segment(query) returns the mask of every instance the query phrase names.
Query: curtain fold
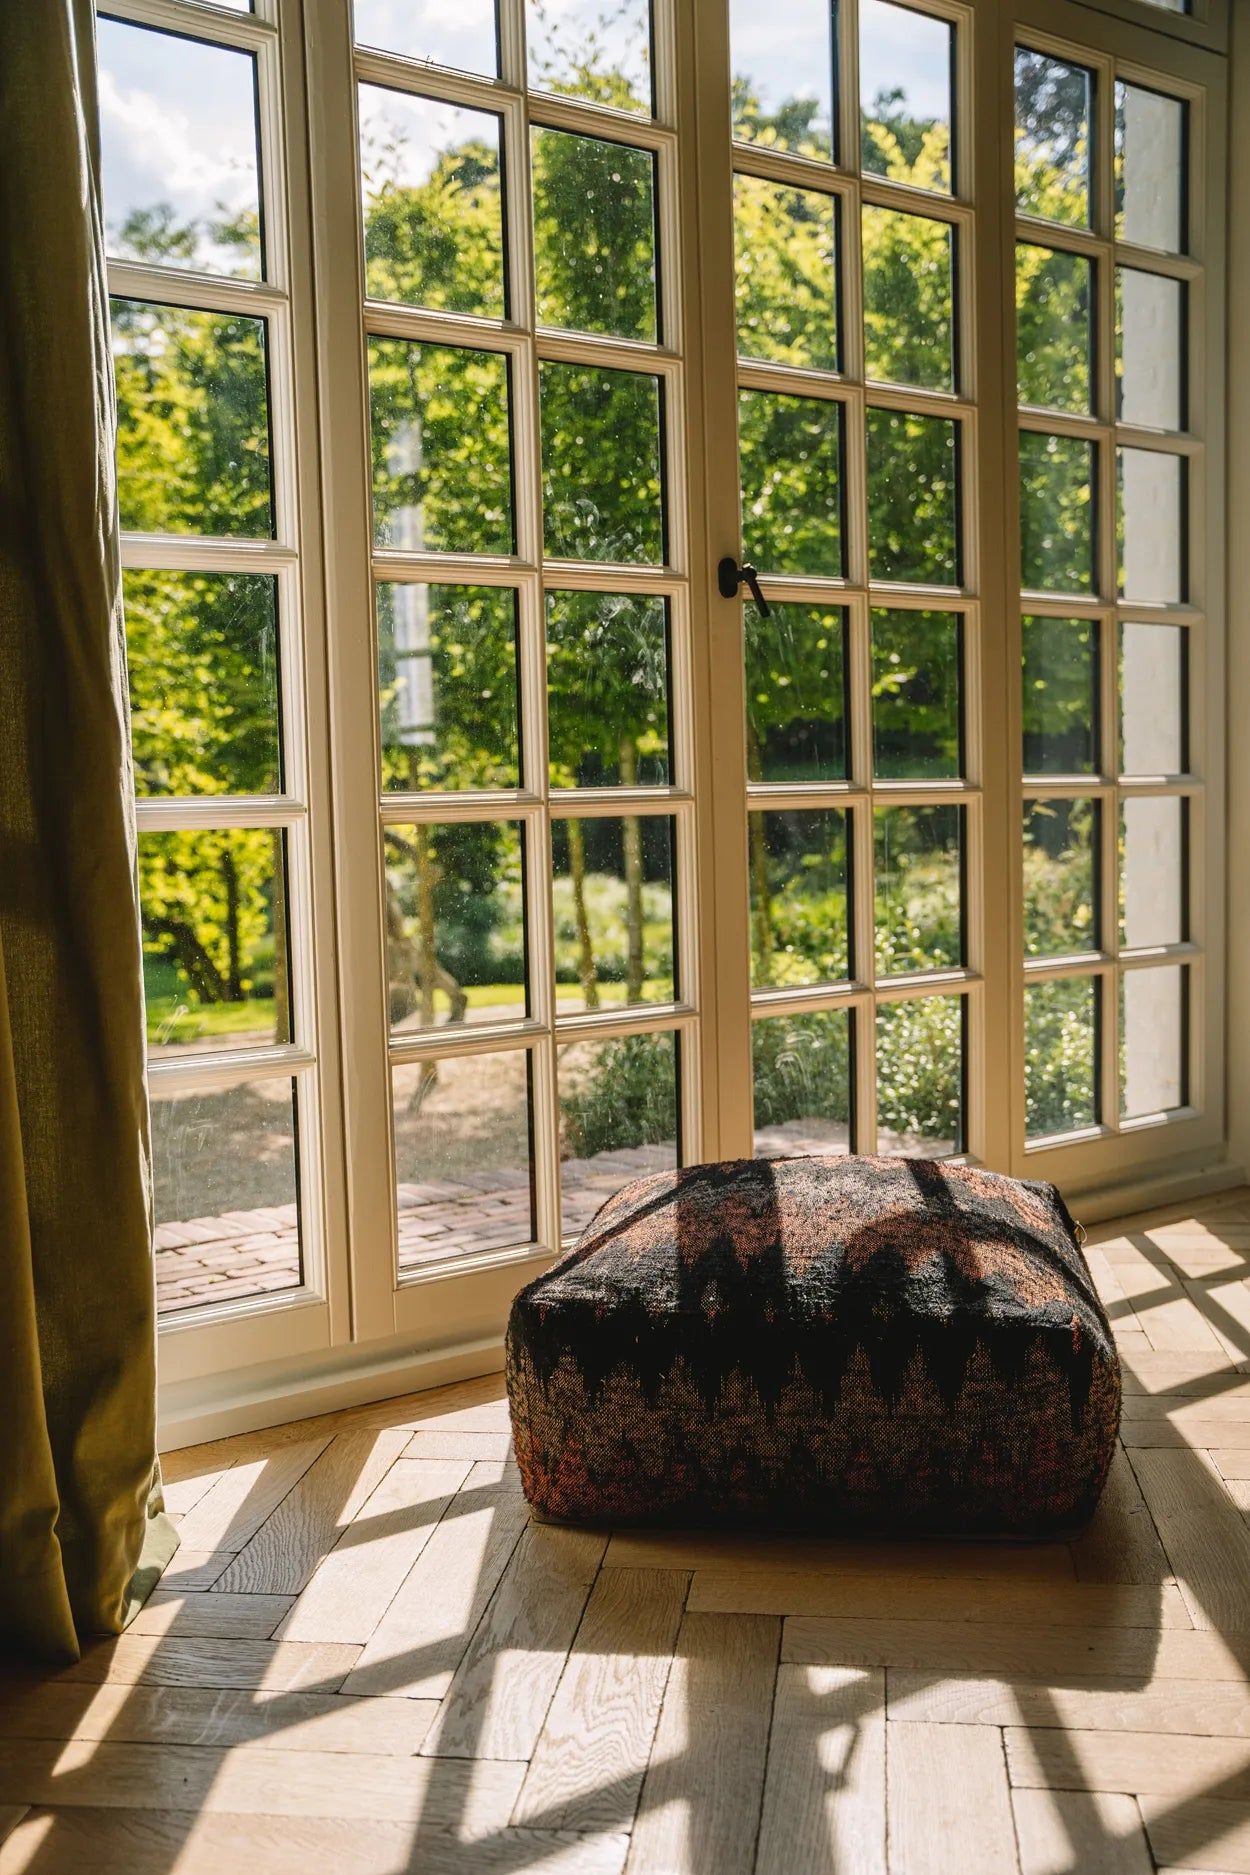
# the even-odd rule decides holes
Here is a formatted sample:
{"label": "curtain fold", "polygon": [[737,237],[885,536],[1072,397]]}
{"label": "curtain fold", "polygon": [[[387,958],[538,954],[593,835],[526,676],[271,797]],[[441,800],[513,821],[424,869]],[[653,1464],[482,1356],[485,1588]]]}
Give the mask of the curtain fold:
{"label": "curtain fold", "polygon": [[88,0],[0,4],[0,996],[0,1646],[52,1660],[75,1659],[88,1636],[119,1632],[176,1548],[177,1536],[164,1511],[155,1448],[155,1326],[140,946],[114,470],[114,408],[100,192],[93,7]]}

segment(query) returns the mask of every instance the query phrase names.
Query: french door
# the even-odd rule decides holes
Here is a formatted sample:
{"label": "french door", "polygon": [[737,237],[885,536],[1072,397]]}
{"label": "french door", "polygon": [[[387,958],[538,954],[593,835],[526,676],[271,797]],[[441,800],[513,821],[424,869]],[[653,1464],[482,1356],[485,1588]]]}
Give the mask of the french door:
{"label": "french door", "polygon": [[[301,1363],[495,1341],[511,1294],[629,1176],[706,1157],[815,1151],[948,1153],[1087,1190],[1210,1159],[1222,1139],[1219,906],[1218,562],[1221,231],[1208,216],[1223,127],[1218,29],[1140,0],[1014,7],[957,1],[468,0],[457,9],[369,0],[255,1],[121,0],[101,36],[116,135],[194,48],[235,55],[235,89],[253,87],[255,208],[157,230],[125,149],[112,159],[128,250],[115,258],[124,505],[131,475],[132,678],[150,860],[145,910],[156,1093],[193,1102],[156,1201],[170,1268],[166,1373],[190,1401],[225,1367],[294,1375]],[[173,357],[213,408],[251,412],[223,443],[229,475],[170,519],[143,429]],[[189,615],[230,709],[244,670],[249,735],[215,734],[231,709],[160,717]]]}

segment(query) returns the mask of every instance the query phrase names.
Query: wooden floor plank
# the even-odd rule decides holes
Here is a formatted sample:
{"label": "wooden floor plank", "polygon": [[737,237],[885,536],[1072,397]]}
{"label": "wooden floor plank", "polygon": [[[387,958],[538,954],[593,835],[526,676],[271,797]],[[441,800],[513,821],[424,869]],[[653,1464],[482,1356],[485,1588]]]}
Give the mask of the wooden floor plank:
{"label": "wooden floor plank", "polygon": [[330,1443],[328,1434],[318,1439],[294,1442],[277,1447],[272,1454],[233,1466],[219,1475],[209,1490],[179,1522],[180,1541],[192,1549],[239,1551],[245,1547]]}
{"label": "wooden floor plank", "polygon": [[1224,1797],[1241,1801],[1250,1800],[1250,1741],[1243,1739],[1184,1738],[1174,1734],[1102,1733],[1079,1730],[1008,1728],[1005,1732],[1009,1771],[1013,1786],[1119,1791],[1173,1798],[1186,1803],[1212,1795],[1216,1790]]}
{"label": "wooden floor plank", "polygon": [[1151,1348],[1122,1354],[1124,1395],[1162,1393],[1202,1396],[1221,1390],[1244,1397],[1250,1390],[1250,1377],[1221,1351],[1207,1350],[1196,1353],[1158,1353]]}
{"label": "wooden floor plank", "polygon": [[403,1429],[365,1430],[344,1432],[333,1440],[240,1552],[218,1586],[224,1590],[299,1594],[319,1561],[355,1516],[408,1441]]}
{"label": "wooden floor plank", "polygon": [[1,1805],[0,1810],[0,1845],[2,1845],[28,1813],[28,1805]]}
{"label": "wooden floor plank", "polygon": [[1041,1680],[1007,1680],[968,1676],[948,1676],[891,1668],[887,1675],[889,1717],[940,1723],[1130,1731],[1250,1739],[1250,1687],[1226,1681],[1157,1680],[1145,1686],[1088,1679],[1080,1683],[1051,1684]]}
{"label": "wooden floor plank", "polygon": [[367,1643],[468,1474],[472,1461],[464,1458],[399,1458],[393,1463],[315,1571],[278,1632],[280,1638],[303,1641],[332,1640]]}
{"label": "wooden floor plank", "polygon": [[607,1566],[683,1570],[763,1568],[895,1578],[944,1577],[959,1581],[1008,1579],[1073,1581],[1075,1575],[1067,1543],[1017,1544],[972,1541],[844,1539],[797,1535],[742,1534],[710,1531],[614,1532],[605,1561]]}
{"label": "wooden floor plank", "polygon": [[1250,1479],[1250,1451],[1231,1451],[1224,1448],[1215,1448],[1210,1451],[1210,1456],[1222,1478],[1229,1482],[1242,1481]]}
{"label": "wooden floor plank", "polygon": [[421,1823],[372,1820],[364,1827],[359,1820],[225,1815],[167,1810],[82,1809],[32,1812],[0,1851],[0,1875],[52,1875],[52,1870],[89,1870],[91,1875],[230,1875],[247,1868],[261,1875],[309,1875],[331,1870],[336,1875],[514,1875],[532,1868],[546,1875],[620,1875],[629,1843],[626,1837],[595,1838],[504,1828],[465,1840],[464,1832]]}
{"label": "wooden floor plank", "polygon": [[232,1559],[232,1551],[198,1551],[181,1544],[161,1577],[161,1589],[176,1588],[187,1591],[207,1589],[216,1583]]}
{"label": "wooden floor plank", "polygon": [[1100,1503],[1088,1528],[1071,1546],[1077,1576],[1082,1582],[1160,1584],[1170,1576],[1170,1567],[1132,1466],[1123,1449],[1117,1446]]}
{"label": "wooden floor plank", "polygon": [[270,1639],[292,1606],[293,1597],[284,1595],[221,1593],[158,1588],[130,1622],[129,1634],[232,1639]]}
{"label": "wooden floor plank", "polygon": [[279,1760],[268,1750],[117,1743],[77,1740],[55,1745],[42,1741],[12,1740],[0,1760],[0,1802],[24,1802],[40,1806],[145,1809],[179,1808],[234,1816],[339,1818],[368,1825],[380,1819],[471,1831],[504,1827],[523,1778],[525,1765],[496,1760],[488,1763],[379,1755],[289,1751]]}
{"label": "wooden floor plank", "polygon": [[1017,1789],[1011,1792],[1022,1875],[1072,1875],[1073,1870],[1092,1875],[1152,1875],[1153,1864],[1140,1813],[1135,1798],[1122,1793],[1046,1791]]}
{"label": "wooden floor plank", "polygon": [[1250,1875],[1250,1802],[1213,1798],[1197,1798],[1180,1805],[1161,1797],[1147,1795],[1139,1799],[1146,1829],[1157,1862],[1179,1868],[1228,1870],[1231,1875]]}
{"label": "wooden floor plank", "polygon": [[488,1432],[465,1430],[420,1429],[413,1434],[403,1454],[409,1458],[440,1459],[502,1460],[511,1455],[512,1437],[508,1431]]}
{"label": "wooden floor plank", "polygon": [[1204,1454],[1154,1450],[1133,1452],[1133,1465],[1196,1627],[1250,1633],[1250,1532],[1240,1511],[1231,1503],[1216,1470]]}
{"label": "wooden floor plank", "polygon": [[381,1753],[409,1756],[418,1750],[437,1711],[437,1701],[353,1699],[339,1694],[281,1693],[175,1685],[135,1685],[38,1682],[9,1692],[0,1703],[0,1738],[109,1740],[115,1742],[218,1746],[249,1745],[273,1749]]}
{"label": "wooden floor plank", "polygon": [[752,1875],[763,1790],[780,1627],[774,1617],[687,1615],[683,1620],[632,1837],[627,1870],[634,1875]]}
{"label": "wooden floor plank", "polygon": [[1174,1628],[1191,1626],[1184,1599],[1172,1583],[1137,1584],[973,1582],[916,1576],[896,1580],[831,1574],[821,1576],[760,1569],[705,1569],[694,1572],[689,1598],[690,1611],[792,1615],[862,1616],[868,1619],[901,1619],[958,1623],[1011,1623],[1026,1626],[1071,1626],[1081,1628]]}
{"label": "wooden floor plank", "polygon": [[445,1704],[424,1745],[423,1753],[456,1758],[527,1759],[533,1752],[606,1546],[605,1536],[530,1523],[516,1549],[454,1675]]}
{"label": "wooden floor plank", "polygon": [[659,1714],[689,1580],[676,1572],[601,1569],[540,1733],[512,1821],[559,1829],[611,1831],[631,1826]]}
{"label": "wooden floor plank", "polygon": [[970,1871],[1013,1871],[1019,1866],[1001,1732],[994,1728],[963,1728],[918,1724],[888,1724],[886,1733],[889,1875],[970,1875]]}
{"label": "wooden floor plank", "polygon": [[126,1633],[116,1639],[87,1649],[80,1660],[57,1675],[60,1680],[118,1684],[185,1685],[246,1689],[336,1691],[360,1654],[358,1646],[330,1643],[312,1645],[267,1641],[216,1640]]}
{"label": "wooden floor plank", "polygon": [[795,1875],[795,1871],[836,1870],[838,1875],[879,1875],[886,1865],[886,1744],[884,1675],[880,1671],[784,1666],[779,1669],[772,1722],[755,1875]]}
{"label": "wooden floor plank", "polygon": [[1063,1680],[1067,1676],[1106,1676],[1146,1683],[1155,1678],[1246,1682],[1250,1640],[1244,1636],[1223,1636],[1211,1630],[1173,1629],[1156,1632],[1146,1629],[1023,1628],[1006,1624],[868,1620],[856,1618],[794,1617],[785,1620],[783,1660],[808,1664],[902,1667],[920,1671],[978,1674],[1007,1679]]}
{"label": "wooden floor plank", "polygon": [[443,1698],[468,1648],[469,1642],[530,1519],[523,1499],[498,1477],[475,1486],[473,1471],[450,1514],[440,1522],[373,1633],[343,1688],[347,1693]]}

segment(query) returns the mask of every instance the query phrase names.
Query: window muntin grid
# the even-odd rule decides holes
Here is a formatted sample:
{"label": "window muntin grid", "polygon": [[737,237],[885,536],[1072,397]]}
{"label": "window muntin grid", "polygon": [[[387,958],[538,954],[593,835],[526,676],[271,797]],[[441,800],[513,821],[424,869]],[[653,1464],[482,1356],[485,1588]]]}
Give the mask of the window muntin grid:
{"label": "window muntin grid", "polygon": [[[1018,69],[1052,68],[1082,77],[1087,108],[1070,153],[1089,195],[1088,227],[1077,227],[1057,208],[1074,190],[1056,187],[1050,216],[1037,215],[1039,190],[1020,187],[1016,231],[1022,252],[1039,241],[1080,271],[1090,407],[1078,412],[1060,395],[1020,399],[1025,710],[1025,828],[1049,827],[1049,842],[1026,840],[1025,1003],[1026,1140],[1030,1151],[1186,1114],[1192,1085],[1189,1001],[1201,952],[1190,933],[1190,858],[1204,789],[1191,768],[1189,667],[1206,623],[1190,585],[1189,544],[1200,525],[1193,474],[1202,461],[1202,441],[1185,427],[1193,356],[1188,328],[1204,272],[1187,250],[1190,103],[1132,67],[1126,80],[1114,59],[1022,33]],[[1079,552],[1046,556],[1033,546],[1048,530],[1029,510],[1044,505],[1028,480],[1047,460],[1081,465],[1065,482],[1051,481],[1049,519],[1082,499]],[[1028,902],[1044,900],[1049,888],[1054,938],[1068,900],[1070,944],[1029,942]],[[1152,161],[1168,167],[1160,212],[1148,211],[1127,170],[1148,170]],[[1048,706],[1037,651],[1045,634],[1067,649],[1051,667],[1054,699]],[[1086,815],[1089,859],[1067,837],[1075,813]],[[1058,358],[1068,311],[1052,301],[1048,316]],[[1043,1064],[1067,1059],[1068,1084]],[[1049,714],[1050,748],[1038,729]],[[1018,295],[1019,340],[1027,324]]]}

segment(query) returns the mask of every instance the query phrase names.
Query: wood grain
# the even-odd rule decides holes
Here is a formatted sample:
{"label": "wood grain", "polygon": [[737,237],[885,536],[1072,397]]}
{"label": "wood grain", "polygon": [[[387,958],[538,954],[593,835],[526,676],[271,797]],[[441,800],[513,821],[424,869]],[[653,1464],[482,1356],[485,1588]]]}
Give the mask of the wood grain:
{"label": "wood grain", "polygon": [[1217,1470],[1203,1454],[1153,1450],[1133,1453],[1134,1470],[1170,1558],[1196,1627],[1242,1632],[1250,1632],[1250,1530],[1222,1487]]}
{"label": "wood grain", "polygon": [[1009,1578],[1070,1581],[1075,1578],[1069,1548],[1065,1543],[1019,1544],[965,1541],[837,1539],[796,1535],[741,1535],[728,1533],[676,1531],[651,1533],[619,1532],[612,1536],[605,1561],[607,1566],[683,1570],[762,1568],[826,1575],[843,1573],[858,1577],[947,1577],[958,1581]]}
{"label": "wood grain", "polygon": [[88,1649],[80,1661],[62,1671],[60,1679],[93,1683],[135,1683],[221,1687],[336,1691],[359,1656],[359,1647],[337,1643],[311,1645],[266,1641],[216,1640],[127,1633],[117,1639]]}
{"label": "wood grain", "polygon": [[1191,1799],[1181,1807],[1166,1799],[1143,1794],[1140,1804],[1150,1845],[1158,1862],[1180,1868],[1217,1869],[1229,1871],[1229,1875],[1247,1875],[1250,1870],[1250,1803],[1213,1797]]}
{"label": "wood grain", "polygon": [[1012,1871],[1018,1867],[1009,1788],[1001,1733],[995,1728],[958,1728],[918,1723],[890,1725],[887,1742],[887,1796],[890,1875],[969,1875],[969,1871]]}
{"label": "wood grain", "polygon": [[1136,1800],[1122,1793],[1016,1790],[1011,1793],[1022,1875],[1058,1875],[1059,1871],[1071,1869],[1098,1875],[1152,1875],[1153,1863]]}
{"label": "wood grain", "polygon": [[1188,1802],[1209,1796],[1217,1786],[1222,1796],[1243,1801],[1250,1799],[1250,1741],[1239,1739],[1185,1738],[1173,1734],[1107,1733],[1009,1728],[1004,1732],[1011,1782],[1021,1786],[1116,1791],[1168,1797]]}
{"label": "wood grain", "polygon": [[343,1688],[348,1693],[443,1698],[529,1519],[524,1500],[503,1481],[474,1485],[471,1471],[467,1488],[433,1534],[367,1643]]}
{"label": "wood grain", "polygon": [[915,1670],[978,1674],[1007,1679],[1065,1679],[1070,1673],[1084,1678],[1097,1675],[1146,1683],[1155,1678],[1246,1681],[1250,1644],[1245,1636],[1224,1636],[1209,1630],[1026,1628],[1007,1625],[810,1617],[792,1617],[785,1621],[782,1659],[807,1664],[907,1667]]}
{"label": "wood grain", "polygon": [[0,1738],[53,1739],[78,1738],[117,1742],[221,1746],[245,1745],[287,1750],[389,1753],[405,1757],[418,1751],[438,1708],[434,1701],[355,1699],[336,1694],[277,1693],[176,1685],[95,1685],[44,1681],[11,1691],[0,1704]]}
{"label": "wood grain", "polygon": [[279,1595],[194,1592],[159,1588],[134,1617],[127,1632],[131,1634],[209,1638],[270,1639],[292,1605],[292,1596]]}
{"label": "wood grain", "polygon": [[331,1640],[367,1643],[466,1477],[472,1461],[465,1459],[399,1459],[394,1462],[316,1569],[279,1631],[281,1638],[304,1641]]}
{"label": "wood grain", "polygon": [[967,1676],[946,1677],[903,1669],[890,1669],[887,1676],[889,1718],[943,1723],[1062,1728],[1250,1738],[1250,1688],[1228,1681],[1157,1680],[1145,1686],[1094,1679],[1054,1684],[1039,1680],[1000,1680]]}
{"label": "wood grain", "polygon": [[411,1821],[372,1820],[364,1827],[359,1820],[223,1815],[191,1811],[82,1809],[32,1812],[0,1851],[0,1875],[51,1875],[60,1869],[90,1871],[90,1875],[234,1875],[235,1870],[253,1870],[262,1875],[398,1875],[399,1870],[421,1875],[514,1875],[531,1867],[547,1875],[620,1875],[628,1847],[628,1837],[596,1838],[529,1830],[496,1829],[467,1843],[462,1832]]}
{"label": "wood grain", "polygon": [[782,1666],[778,1671],[755,1875],[792,1875],[792,1871],[830,1869],[841,1875],[877,1875],[886,1867],[886,1740],[884,1675],[880,1671]]}
{"label": "wood grain", "polygon": [[688,1586],[688,1577],[675,1573],[604,1569],[600,1572],[541,1731],[512,1821],[563,1829],[607,1831],[631,1826],[658,1718]]}
{"label": "wood grain", "polygon": [[775,1618],[687,1614],[683,1621],[632,1837],[627,1869],[634,1875],[752,1875],[763,1790],[780,1626]]}
{"label": "wood grain", "polygon": [[1184,1599],[1173,1585],[1092,1584],[1079,1582],[1031,1584],[964,1581],[916,1576],[895,1580],[831,1574],[816,1576],[790,1571],[707,1569],[694,1572],[689,1599],[690,1611],[792,1615],[862,1616],[868,1619],[899,1619],[953,1623],[1010,1623],[1025,1626],[1071,1626],[1081,1628],[1174,1628],[1191,1626]]}
{"label": "wood grain", "polygon": [[1170,1565],[1132,1467],[1123,1449],[1117,1445],[1101,1501],[1088,1528],[1071,1548],[1078,1578],[1083,1582],[1161,1584],[1171,1575]]}
{"label": "wood grain", "polygon": [[525,1531],[454,1676],[442,1711],[423,1747],[425,1753],[455,1758],[522,1759],[532,1755],[606,1546],[606,1538],[597,1534],[532,1524]]}
{"label": "wood grain", "polygon": [[232,1466],[219,1474],[209,1489],[179,1522],[180,1541],[192,1549],[238,1551],[244,1548],[328,1446],[329,1436],[278,1446],[271,1454]]}
{"label": "wood grain", "polygon": [[342,1529],[350,1523],[408,1441],[402,1429],[347,1431],[333,1440],[240,1552],[217,1585],[223,1590],[298,1594]]}

